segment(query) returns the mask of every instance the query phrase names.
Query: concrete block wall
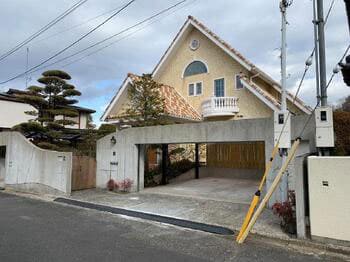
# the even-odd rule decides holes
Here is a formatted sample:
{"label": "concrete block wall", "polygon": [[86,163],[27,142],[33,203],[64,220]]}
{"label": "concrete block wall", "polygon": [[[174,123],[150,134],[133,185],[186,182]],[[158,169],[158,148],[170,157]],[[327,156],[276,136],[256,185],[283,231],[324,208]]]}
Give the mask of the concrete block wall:
{"label": "concrete block wall", "polygon": [[0,145],[6,145],[5,172],[5,186],[24,188],[30,190],[30,188],[40,191],[41,184],[43,189],[46,193],[52,188],[52,192],[69,194],[71,190],[72,156],[72,152],[61,152],[46,150],[39,148],[34,145],[18,132],[0,132]]}

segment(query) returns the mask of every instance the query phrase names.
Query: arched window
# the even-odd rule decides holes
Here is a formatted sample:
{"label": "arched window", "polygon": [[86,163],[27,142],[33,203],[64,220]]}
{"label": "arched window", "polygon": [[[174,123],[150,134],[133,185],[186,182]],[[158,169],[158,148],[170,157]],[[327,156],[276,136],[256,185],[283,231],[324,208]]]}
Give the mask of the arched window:
{"label": "arched window", "polygon": [[198,74],[207,73],[208,71],[207,67],[206,66],[203,62],[199,61],[194,61],[188,65],[185,70],[183,76],[185,77]]}

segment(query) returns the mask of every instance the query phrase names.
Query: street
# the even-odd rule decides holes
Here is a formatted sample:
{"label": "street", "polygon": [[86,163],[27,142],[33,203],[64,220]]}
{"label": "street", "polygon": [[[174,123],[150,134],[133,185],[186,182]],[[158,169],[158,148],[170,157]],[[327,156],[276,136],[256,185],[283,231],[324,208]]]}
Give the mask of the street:
{"label": "street", "polygon": [[326,255],[305,254],[257,240],[250,239],[245,245],[238,245],[234,242],[232,237],[225,237],[147,221],[132,219],[124,216],[114,215],[108,213],[68,206],[62,204],[21,197],[0,192],[0,261],[6,262],[15,261],[100,261],[236,261],[336,261],[325,256]]}

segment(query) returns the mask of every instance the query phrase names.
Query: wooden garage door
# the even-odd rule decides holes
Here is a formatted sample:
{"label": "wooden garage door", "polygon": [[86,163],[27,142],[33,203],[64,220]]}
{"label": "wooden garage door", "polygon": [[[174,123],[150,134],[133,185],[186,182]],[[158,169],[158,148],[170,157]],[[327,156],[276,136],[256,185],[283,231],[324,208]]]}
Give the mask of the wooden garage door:
{"label": "wooden garage door", "polygon": [[222,167],[226,168],[249,169],[265,169],[265,147],[264,142],[243,142],[239,143],[227,143],[207,144],[207,167]]}

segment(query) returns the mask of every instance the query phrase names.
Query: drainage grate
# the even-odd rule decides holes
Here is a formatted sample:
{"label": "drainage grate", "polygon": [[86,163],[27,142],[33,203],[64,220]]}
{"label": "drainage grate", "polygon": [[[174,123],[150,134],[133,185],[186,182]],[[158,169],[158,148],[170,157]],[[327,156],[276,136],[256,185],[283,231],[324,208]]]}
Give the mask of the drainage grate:
{"label": "drainage grate", "polygon": [[152,214],[135,211],[96,204],[75,200],[64,198],[57,198],[53,201],[57,202],[64,203],[72,205],[91,209],[108,212],[115,214],[125,215],[127,216],[139,218],[147,220],[159,222],[178,226],[191,229],[212,233],[222,235],[233,235],[234,231],[228,228],[219,226],[206,224],[202,223],[185,220],[169,217]]}

